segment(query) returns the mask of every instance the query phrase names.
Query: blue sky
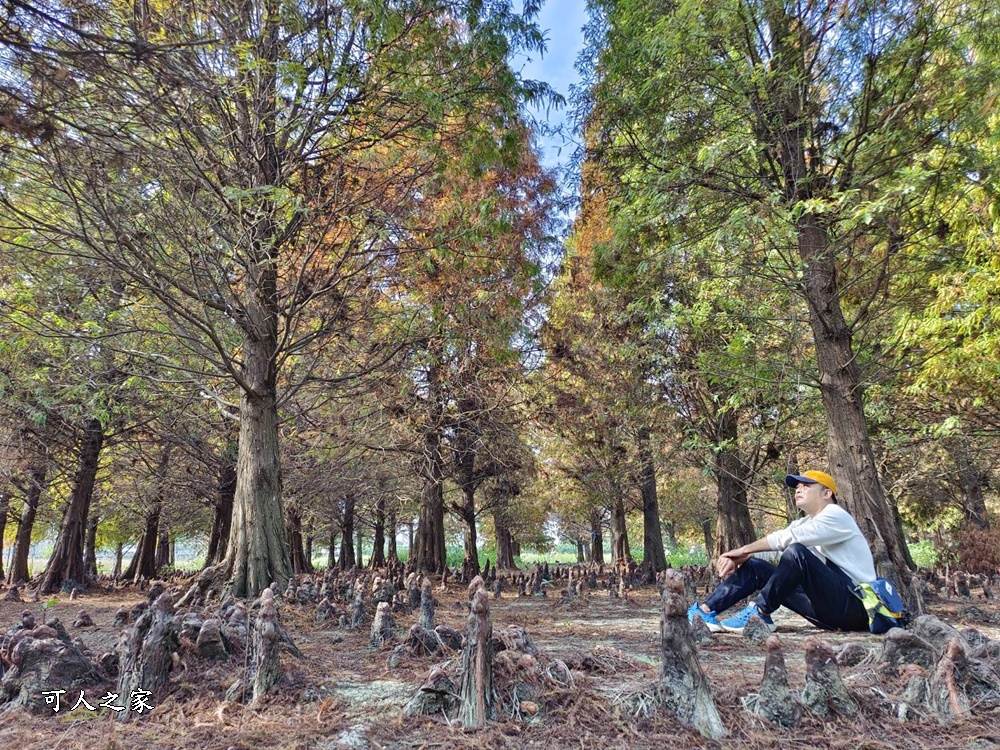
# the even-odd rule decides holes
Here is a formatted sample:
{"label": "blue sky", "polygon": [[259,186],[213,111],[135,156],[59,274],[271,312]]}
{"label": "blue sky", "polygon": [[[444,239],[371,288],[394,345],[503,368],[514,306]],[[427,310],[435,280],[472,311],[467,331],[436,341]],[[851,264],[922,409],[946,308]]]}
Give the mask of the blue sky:
{"label": "blue sky", "polygon": [[[569,86],[579,80],[574,65],[584,43],[582,29],[586,22],[586,0],[547,0],[536,21],[547,39],[547,50],[541,57],[534,55],[529,59],[516,60],[514,64],[521,63],[520,71],[525,78],[545,81],[568,100]],[[542,140],[543,162],[548,166],[564,165],[570,156],[573,148],[572,144],[563,144],[560,138]],[[548,112],[536,112],[535,116],[554,125],[564,123],[568,112],[564,108]]]}

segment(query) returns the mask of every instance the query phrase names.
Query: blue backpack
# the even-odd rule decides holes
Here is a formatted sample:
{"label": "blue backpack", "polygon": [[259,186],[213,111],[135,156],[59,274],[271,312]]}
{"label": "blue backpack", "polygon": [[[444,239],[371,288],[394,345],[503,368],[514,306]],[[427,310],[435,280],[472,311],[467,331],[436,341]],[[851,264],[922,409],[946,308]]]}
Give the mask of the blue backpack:
{"label": "blue backpack", "polygon": [[904,601],[891,581],[884,578],[878,578],[872,582],[859,584],[855,587],[854,592],[862,602],[868,614],[871,633],[882,634],[895,627],[905,627],[909,621],[909,614],[906,609]]}

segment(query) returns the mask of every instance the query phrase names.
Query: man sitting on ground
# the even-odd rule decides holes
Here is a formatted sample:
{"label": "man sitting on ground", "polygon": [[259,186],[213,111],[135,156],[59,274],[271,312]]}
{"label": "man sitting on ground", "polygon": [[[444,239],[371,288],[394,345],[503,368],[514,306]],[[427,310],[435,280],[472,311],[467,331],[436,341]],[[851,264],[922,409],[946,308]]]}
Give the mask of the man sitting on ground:
{"label": "man sitting on ground", "polygon": [[[854,585],[875,580],[876,575],[873,558],[868,545],[853,517],[837,503],[835,480],[827,473],[811,470],[799,475],[787,475],[785,485],[795,489],[795,504],[805,515],[785,528],[720,556],[716,569],[722,581],[704,603],[694,602],[687,613],[690,621],[698,614],[711,632],[723,631],[742,633],[751,616],[757,615],[773,631],[775,627],[771,615],[780,606],[785,606],[820,628],[832,630],[865,631],[869,630],[869,619],[863,603],[854,592]],[[716,616],[755,592],[756,596],[741,612],[720,621]],[[782,552],[776,565],[754,555],[770,551]]]}

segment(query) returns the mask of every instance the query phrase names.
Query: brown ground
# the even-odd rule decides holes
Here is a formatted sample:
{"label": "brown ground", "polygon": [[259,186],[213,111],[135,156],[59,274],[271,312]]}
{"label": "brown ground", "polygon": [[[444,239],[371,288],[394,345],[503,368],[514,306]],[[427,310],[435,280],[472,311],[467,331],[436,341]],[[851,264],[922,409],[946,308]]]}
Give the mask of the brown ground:
{"label": "brown ground", "polygon": [[[609,599],[603,591],[561,606],[552,598],[517,598],[511,594],[490,602],[495,632],[513,624],[524,627],[546,657],[564,660],[573,670],[575,688],[546,691],[540,715],[530,723],[505,718],[478,732],[466,732],[440,718],[407,718],[401,709],[439,658],[406,658],[392,671],[385,664],[391,649],[370,650],[368,626],[354,631],[315,621],[315,606],[281,605],[279,617],[306,658],[282,657],[286,676],[259,709],[223,702],[223,692],[235,679],[241,664],[215,665],[184,652],[167,695],[160,697],[152,712],[125,724],[83,708],[40,716],[17,710],[0,714],[0,748],[13,750],[181,748],[204,750],[379,748],[632,748],[704,747],[743,750],[783,746],[789,750],[833,749],[954,748],[1000,749],[1000,715],[995,711],[944,727],[933,721],[898,724],[891,706],[902,685],[878,675],[871,665],[841,670],[863,713],[851,720],[806,719],[800,728],[786,731],[766,724],[743,709],[743,700],[757,691],[763,671],[763,649],[737,636],[720,635],[698,650],[729,735],[723,742],[710,742],[663,713],[645,719],[628,716],[623,696],[652,689],[657,678],[659,658],[659,599],[652,587],[622,599]],[[73,602],[63,597],[49,609],[97,655],[114,647],[119,631],[111,625],[117,608],[142,600],[142,592],[89,593]],[[780,611],[777,618],[793,690],[803,687],[803,638],[819,633],[797,616]],[[1000,639],[1000,626],[964,620],[957,614],[972,603],[1000,624],[1000,602],[931,601],[930,612],[960,628],[972,625],[992,639]],[[437,593],[436,623],[464,629],[465,591],[456,587]],[[0,635],[18,622],[23,609],[32,609],[41,621],[41,604],[0,602]],[[875,654],[882,649],[878,635],[825,634],[835,644],[857,639]],[[96,627],[83,629],[68,627],[82,608],[93,617]],[[403,635],[415,616],[396,616],[397,634]],[[92,704],[111,685],[85,693]],[[511,689],[498,677],[499,691]]]}

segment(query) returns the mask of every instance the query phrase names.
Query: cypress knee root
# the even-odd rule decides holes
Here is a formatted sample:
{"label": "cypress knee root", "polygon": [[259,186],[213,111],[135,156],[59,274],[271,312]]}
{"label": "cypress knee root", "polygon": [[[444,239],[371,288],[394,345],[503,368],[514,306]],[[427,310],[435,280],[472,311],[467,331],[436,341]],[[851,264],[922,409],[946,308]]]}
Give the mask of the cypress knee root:
{"label": "cypress knee root", "polygon": [[814,713],[824,717],[837,713],[847,717],[857,714],[857,707],[842,680],[832,647],[829,643],[811,636],[805,640],[806,678],[805,687],[802,694],[802,703]]}
{"label": "cypress knee root", "polygon": [[492,623],[489,611],[488,597],[482,577],[477,576],[469,585],[470,609],[466,631],[466,640],[462,656],[462,669],[458,720],[465,728],[481,728],[489,720],[494,719],[493,650]]}
{"label": "cypress knee root", "polygon": [[764,674],[759,693],[755,714],[786,727],[795,727],[801,718],[801,707],[789,688],[786,664],[779,639],[773,635],[765,642],[766,654]]}
{"label": "cypress knee root", "polygon": [[716,739],[725,736],[726,731],[716,707],[707,678],[697,658],[697,651],[687,617],[687,607],[683,597],[684,581],[676,571],[666,571],[661,622],[661,641],[662,661],[659,686],[659,694],[662,705],[673,713],[684,723],[694,727],[705,737]]}

